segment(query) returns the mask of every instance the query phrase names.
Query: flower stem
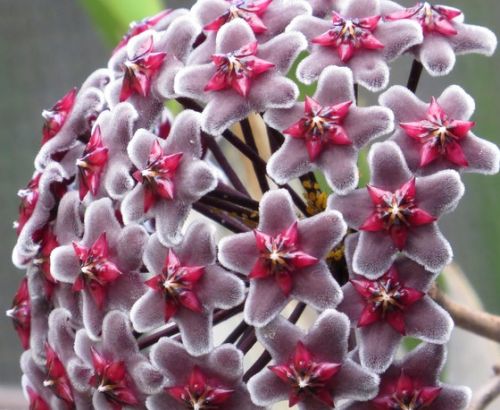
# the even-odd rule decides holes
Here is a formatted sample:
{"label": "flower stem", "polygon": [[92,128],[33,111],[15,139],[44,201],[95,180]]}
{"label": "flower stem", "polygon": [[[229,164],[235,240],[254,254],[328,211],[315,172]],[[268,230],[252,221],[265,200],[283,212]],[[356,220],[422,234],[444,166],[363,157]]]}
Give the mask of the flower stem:
{"label": "flower stem", "polygon": [[216,160],[228,178],[231,183],[238,191],[247,196],[250,196],[247,190],[217,143],[214,138],[202,132],[202,137],[207,147],[213,155]]}
{"label": "flower stem", "polygon": [[487,408],[500,394],[500,364],[497,364],[494,368],[494,376],[482,387],[475,393],[472,401],[467,410],[483,410]]}
{"label": "flower stem", "polygon": [[219,183],[216,189],[208,193],[207,196],[211,196],[216,197],[253,210],[257,211],[259,208],[259,202],[249,197],[245,196],[231,187],[227,186],[223,182],[219,182]]}
{"label": "flower stem", "polygon": [[[241,119],[240,123],[243,135],[245,142],[254,152],[258,154],[258,150],[251,126],[248,118],[246,118],[242,120]],[[270,189],[268,181],[267,182],[266,168],[260,165],[260,161],[252,160],[252,164],[262,193],[266,192]]]}
{"label": "flower stem", "polygon": [[407,88],[414,93],[416,92],[419,82],[423,69],[423,64],[416,60],[414,60],[412,64],[411,70],[407,85]]}
{"label": "flower stem", "polygon": [[215,197],[206,195],[208,196],[201,197],[199,201],[204,204],[220,210],[225,211],[230,213],[234,213],[238,214],[233,217],[238,217],[241,215],[246,215],[249,219],[257,212],[237,204]]}
{"label": "flower stem", "polygon": [[[138,342],[138,346],[141,350],[149,347],[156,343],[160,338],[165,337],[170,337],[175,335],[179,333],[179,329],[177,325],[174,325],[161,329],[150,334],[139,338]],[[242,312],[244,304],[241,304],[228,310],[220,310],[215,312],[213,318],[213,324],[215,325],[224,321]]]}
{"label": "flower stem", "polygon": [[205,204],[199,202],[193,203],[193,209],[216,222],[235,233],[239,233],[246,232],[250,230],[250,228],[238,220],[239,219],[234,218],[223,211],[219,211]]}
{"label": "flower stem", "polygon": [[284,136],[279,132],[266,124],[266,126],[271,152],[274,153],[279,149],[284,142]]}
{"label": "flower stem", "polygon": [[243,321],[239,323],[239,324],[227,337],[224,341],[223,343],[228,343],[232,344],[236,342],[241,335],[248,329],[250,325],[249,325],[244,321]]}
{"label": "flower stem", "polygon": [[456,325],[464,329],[484,337],[500,343],[500,316],[473,309],[455,302],[447,296],[434,284],[430,290],[429,295],[450,314]]}
{"label": "flower stem", "polygon": [[[247,370],[243,377],[243,381],[246,383],[249,379],[260,371],[270,362],[272,358],[268,351],[264,351],[254,364]],[[302,302],[299,302],[291,314],[288,319],[290,322],[295,324],[299,319],[306,307],[306,304]]]}

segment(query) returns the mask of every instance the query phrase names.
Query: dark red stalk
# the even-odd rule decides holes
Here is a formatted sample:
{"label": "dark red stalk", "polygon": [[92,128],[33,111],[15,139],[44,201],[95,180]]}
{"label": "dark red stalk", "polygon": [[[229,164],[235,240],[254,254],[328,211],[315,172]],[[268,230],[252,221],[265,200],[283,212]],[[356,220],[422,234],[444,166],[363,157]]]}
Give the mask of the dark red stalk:
{"label": "dark red stalk", "polygon": [[414,60],[412,64],[411,70],[407,85],[407,88],[414,93],[416,92],[419,82],[423,69],[423,64],[416,60]]}

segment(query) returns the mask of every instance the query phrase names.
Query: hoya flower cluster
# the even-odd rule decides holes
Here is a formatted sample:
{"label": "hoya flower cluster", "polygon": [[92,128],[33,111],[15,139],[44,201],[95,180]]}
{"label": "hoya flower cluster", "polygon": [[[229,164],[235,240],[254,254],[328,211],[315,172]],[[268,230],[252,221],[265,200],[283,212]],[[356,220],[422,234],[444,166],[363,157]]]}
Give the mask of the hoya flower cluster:
{"label": "hoya flower cluster", "polygon": [[[442,384],[438,379],[453,321],[427,294],[438,274],[452,259],[452,249],[439,228],[439,217],[453,211],[464,192],[460,172],[498,173],[500,157],[497,146],[473,134],[474,99],[458,86],[451,86],[428,101],[421,101],[412,90],[399,86],[388,87],[390,63],[407,52],[431,75],[445,75],[454,67],[456,54],[472,53],[493,54],[497,38],[487,29],[464,23],[464,15],[454,8],[422,3],[408,9],[386,0],[199,0],[191,10],[168,10],[134,24],[115,49],[106,68],[95,71],[79,89],[73,88],[43,115],[45,121],[33,178],[19,194],[21,200],[13,262],[26,271],[9,313],[25,351],[21,358],[22,382],[31,409],[190,409],[195,410],[266,409],[283,400],[304,410],[340,408],[355,410],[464,410],[470,397],[469,389]],[[250,196],[237,153],[250,159],[262,195]],[[378,106],[358,106],[358,86],[381,93]],[[395,358],[397,348],[407,335],[424,342],[401,360]],[[359,186],[360,152],[368,152],[370,184]],[[306,307],[318,316],[305,328],[295,324]],[[259,359],[242,361],[255,343],[266,349]],[[240,318],[240,324],[217,326],[229,318]],[[313,91],[299,98],[304,83]],[[289,304],[294,310],[290,316],[282,313]],[[175,116],[167,107],[183,108]]]}

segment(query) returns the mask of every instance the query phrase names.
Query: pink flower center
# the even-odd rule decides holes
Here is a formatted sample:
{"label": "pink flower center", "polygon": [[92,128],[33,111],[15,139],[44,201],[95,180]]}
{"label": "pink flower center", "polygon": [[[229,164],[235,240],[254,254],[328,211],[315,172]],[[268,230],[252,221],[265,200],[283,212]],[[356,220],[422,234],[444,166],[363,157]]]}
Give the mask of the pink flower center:
{"label": "pink flower center", "polygon": [[382,410],[421,410],[430,407],[435,401],[439,395],[442,389],[438,387],[430,386],[423,386],[415,380],[408,376],[407,377],[402,370],[401,376],[395,381],[395,385],[385,387],[386,392],[379,395],[373,402],[376,408]]}
{"label": "pink flower center", "polygon": [[413,19],[418,21],[423,28],[424,34],[433,33],[437,33],[447,37],[457,35],[457,31],[453,24],[453,20],[463,13],[459,10],[454,8],[438,5],[432,5],[427,2],[420,2],[415,6],[398,12],[392,13],[385,18],[388,20]]}
{"label": "pink flower center", "polygon": [[400,125],[409,137],[422,144],[420,166],[423,167],[441,157],[458,166],[464,167],[468,166],[468,162],[462,149],[460,143],[464,139],[475,124],[474,122],[457,120],[451,119],[439,105],[434,97],[427,111],[425,119],[420,121],[401,123]]}
{"label": "pink flower center", "polygon": [[437,219],[425,211],[417,207],[416,200],[416,181],[414,177],[394,192],[387,191],[368,185],[367,188],[375,209],[359,229],[361,230],[374,232],[385,230],[389,232],[395,245],[401,250],[405,247],[407,238],[410,228],[434,222]]}
{"label": "pink flower center", "polygon": [[311,161],[316,160],[328,144],[339,145],[348,145],[352,144],[342,125],[352,103],[351,101],[345,102],[332,106],[323,106],[310,97],[306,96],[304,117],[283,132],[294,138],[305,139],[306,143],[306,147]]}
{"label": "pink flower center", "polygon": [[169,250],[163,269],[161,274],[157,275],[145,282],[151,288],[157,291],[162,291],[165,298],[165,320],[168,321],[177,311],[180,305],[198,313],[202,311],[202,305],[197,296],[196,291],[196,285],[201,279],[204,273],[204,267],[198,266],[191,267],[181,265],[180,261],[173,251]]}
{"label": "pink flower center", "polygon": [[353,56],[355,52],[361,49],[374,50],[384,48],[384,45],[373,35],[382,16],[375,16],[363,18],[356,18],[348,19],[343,17],[337,13],[333,11],[332,27],[326,32],[312,39],[312,43],[318,44],[322,46],[337,48],[338,55],[342,62],[348,62]]}
{"label": "pink flower center", "polygon": [[247,22],[255,34],[259,34],[265,32],[267,28],[261,19],[261,17],[265,12],[273,0],[257,0],[253,1],[249,0],[226,0],[230,5],[227,11],[217,18],[204,26],[204,30],[211,31],[218,31],[222,26],[228,22],[238,18],[241,18]]}
{"label": "pink flower center", "polygon": [[195,366],[189,377],[189,382],[184,386],[178,386],[166,388],[166,392],[176,400],[184,405],[186,409],[195,410],[217,410],[229,400],[233,394],[233,390],[227,389],[223,387],[215,387],[215,383],[209,383],[207,377],[203,374],[199,368]]}
{"label": "pink flower center", "polygon": [[397,269],[394,266],[379,279],[373,281],[362,278],[351,280],[351,283],[357,292],[361,295],[365,302],[365,307],[358,321],[358,327],[364,327],[378,321],[385,321],[401,334],[405,334],[405,329],[404,314],[407,308],[424,297],[424,293],[415,289],[406,287],[399,281]]}
{"label": "pink flower center", "polygon": [[265,73],[275,66],[274,64],[256,57],[258,45],[256,41],[233,52],[226,54],[213,54],[212,59],[216,67],[216,71],[209,81],[205,88],[205,91],[217,91],[232,88],[239,94],[244,97],[249,95],[252,80],[261,74]]}
{"label": "pink flower center", "polygon": [[299,341],[294,352],[292,359],[289,364],[281,365],[269,366],[269,368],[274,374],[291,387],[289,398],[289,406],[291,407],[308,397],[312,397],[329,406],[333,406],[334,402],[330,390],[329,385],[333,377],[337,374],[340,369],[341,365],[337,363],[323,362],[319,362],[315,361],[310,351]]}

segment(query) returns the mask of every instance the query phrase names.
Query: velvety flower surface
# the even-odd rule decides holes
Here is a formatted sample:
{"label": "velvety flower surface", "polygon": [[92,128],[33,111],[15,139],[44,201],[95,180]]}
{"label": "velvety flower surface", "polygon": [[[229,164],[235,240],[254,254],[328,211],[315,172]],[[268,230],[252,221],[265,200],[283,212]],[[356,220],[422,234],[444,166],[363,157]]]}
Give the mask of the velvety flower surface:
{"label": "velvety flower surface", "polygon": [[361,400],[371,399],[376,395],[379,378],[347,357],[347,342],[349,331],[349,323],[346,316],[333,310],[328,309],[321,314],[307,334],[280,316],[264,327],[257,329],[257,338],[271,354],[273,360],[271,366],[263,370],[249,380],[248,387],[254,402],[259,405],[266,406],[288,399],[290,406],[297,403],[301,410],[313,410],[331,409],[334,403],[340,400],[351,398]]}
{"label": "velvety flower surface", "polygon": [[131,319],[135,329],[140,332],[146,332],[162,326],[172,318],[180,328],[184,345],[191,354],[206,354],[212,347],[212,317],[214,309],[228,309],[241,303],[244,298],[244,285],[242,281],[217,265],[214,232],[213,228],[202,221],[194,222],[189,226],[181,244],[169,249],[161,245],[156,235],[150,237],[144,256],[144,262],[149,272],[147,284],[150,289],[135,303],[131,310]]}
{"label": "velvety flower surface", "polygon": [[239,18],[247,22],[261,44],[271,39],[275,36],[283,32],[292,19],[299,15],[310,14],[311,7],[306,1],[300,0],[203,0],[195,3],[191,10],[202,26],[206,37],[202,43],[197,46],[189,56],[188,62],[198,64],[208,62],[216,50],[216,36],[221,27],[233,20]]}
{"label": "velvety flower surface", "polygon": [[278,183],[285,183],[292,179],[318,168],[324,173],[330,186],[338,193],[345,193],[357,186],[359,180],[357,163],[359,149],[374,139],[391,131],[393,127],[393,114],[388,110],[378,106],[362,108],[357,107],[353,90],[353,80],[351,71],[344,67],[327,67],[320,76],[317,89],[313,97],[306,97],[305,103],[296,103],[291,109],[273,109],[266,112],[264,118],[267,123],[286,135],[285,142],[279,150],[273,154],[268,163],[268,174]]}
{"label": "velvety flower surface", "polygon": [[68,372],[75,389],[85,395],[92,398],[93,409],[100,410],[117,410],[126,408],[143,409],[146,395],[159,390],[164,378],[151,365],[144,355],[139,352],[138,345],[130,327],[126,314],[116,311],[111,311],[104,318],[102,340],[94,343],[84,329],[78,330],[75,340],[75,352],[78,357],[68,361]]}
{"label": "velvety flower surface", "polygon": [[362,365],[377,372],[384,371],[390,364],[403,337],[407,336],[438,344],[446,343],[449,339],[453,324],[449,314],[432,300],[427,293],[436,276],[418,264],[404,257],[398,258],[387,272],[380,278],[372,280],[357,274],[352,269],[352,258],[358,242],[359,234],[353,234],[346,239],[346,258],[350,273],[350,281],[342,287],[344,297],[338,309],[349,317],[352,326],[357,328],[359,355]]}
{"label": "velvety flower surface", "polygon": [[388,21],[414,20],[419,23],[424,36],[423,42],[412,49],[415,56],[423,65],[430,74],[436,76],[445,75],[451,72],[455,64],[456,55],[475,53],[491,56],[496,49],[497,41],[495,34],[487,28],[464,23],[464,17],[460,9],[439,5],[433,5],[428,2],[418,2],[414,7],[406,8],[392,1],[383,0],[382,5],[384,18]]}
{"label": "velvety flower surface", "polygon": [[466,409],[470,400],[470,389],[463,387],[457,387],[439,382],[439,377],[444,365],[446,354],[446,349],[443,345],[429,344],[423,343],[400,360],[396,361],[381,377],[379,393],[375,399],[367,402],[354,402],[345,406],[342,410],[382,410],[405,409],[448,410],[462,410]]}
{"label": "velvety flower surface", "polygon": [[249,410],[257,410],[262,408],[251,402],[249,394],[245,385],[242,381],[243,373],[243,354],[233,346],[228,344],[220,345],[207,354],[197,357],[191,356],[181,344],[168,338],[162,338],[151,350],[150,356],[152,364],[157,367],[166,378],[167,382],[163,387],[162,392],[149,397],[147,401],[147,407],[151,410],[230,410],[234,409]]}
{"label": "velvety flower surface", "polygon": [[265,325],[278,315],[291,298],[302,301],[319,310],[336,307],[341,298],[339,286],[332,276],[324,260],[326,256],[345,234],[346,226],[338,212],[327,211],[307,219],[298,221],[291,198],[285,190],[275,190],[265,194],[260,202],[258,227],[255,231],[228,236],[219,242],[219,259],[223,265],[230,269],[248,276],[250,280],[250,288],[245,305],[244,314],[246,322],[259,327]]}
{"label": "velvety flower surface", "polygon": [[379,91],[387,86],[389,79],[389,70],[388,63],[395,59],[408,49],[422,41],[422,33],[418,23],[407,20],[388,22],[381,19],[380,0],[348,0],[342,4],[340,10],[333,12],[333,16],[330,21],[311,16],[299,16],[287,27],[287,31],[298,31],[303,33],[309,41],[310,49],[310,55],[300,62],[297,69],[297,75],[300,81],[310,84],[316,80],[325,68],[332,65],[343,66],[348,66],[353,72],[355,82],[372,91]]}
{"label": "velvety flower surface", "polygon": [[107,198],[103,198],[92,203],[86,210],[84,235],[82,239],[55,249],[51,256],[52,270],[55,278],[62,282],[71,284],[74,296],[82,300],[81,304],[83,323],[89,334],[96,338],[100,334],[103,317],[109,309],[129,309],[144,289],[138,270],[142,263],[141,256],[148,236],[143,228],[135,224],[130,224],[123,229],[116,217],[111,201]]}
{"label": "velvety flower surface", "polygon": [[452,170],[445,170],[429,176],[414,178],[407,166],[400,148],[393,142],[385,142],[372,145],[369,157],[371,176],[369,185],[344,196],[334,195],[329,199],[328,208],[340,211],[351,228],[360,230],[359,242],[354,253],[353,262],[353,270],[372,279],[378,278],[389,269],[399,250],[432,272],[438,272],[451,261],[452,253],[451,247],[438,228],[436,221],[442,214],[450,212],[455,208],[464,191],[463,185],[458,174]]}
{"label": "velvety flower surface", "polygon": [[128,147],[129,157],[138,171],[135,175],[138,181],[134,189],[126,195],[121,204],[121,210],[125,224],[135,221],[142,221],[148,218],[155,218],[158,239],[166,245],[179,243],[182,238],[180,229],[190,210],[192,204],[204,195],[214,189],[216,184],[216,177],[210,166],[200,159],[202,153],[200,137],[200,115],[192,111],[184,111],[176,117],[167,141],[160,140],[152,133],[144,129],[139,129],[135,134]]}
{"label": "velvety flower surface", "polygon": [[443,169],[453,169],[466,172],[476,172],[486,174],[494,174],[498,172],[500,167],[500,151],[496,145],[475,135],[472,131],[475,123],[470,121],[475,107],[474,101],[460,86],[450,86],[437,98],[433,98],[430,104],[421,101],[412,93],[400,86],[394,86],[380,96],[380,103],[393,111],[396,118],[397,128],[392,140],[400,146],[410,170],[419,174],[430,174]]}
{"label": "velvety flower surface", "polygon": [[[207,103],[202,114],[202,128],[209,134],[218,135],[234,123],[248,116],[252,111],[261,112],[271,108],[284,108],[292,106],[298,94],[298,89],[294,82],[284,77],[300,51],[306,48],[305,39],[298,33],[284,33],[276,36],[265,44],[258,43],[250,26],[243,19],[237,19],[224,25],[217,33],[216,47],[213,62],[209,63],[189,66],[180,71],[175,80],[175,90],[179,95],[196,99]],[[238,84],[237,88],[215,87],[214,76],[225,84]],[[258,62],[256,73],[252,67]]]}

